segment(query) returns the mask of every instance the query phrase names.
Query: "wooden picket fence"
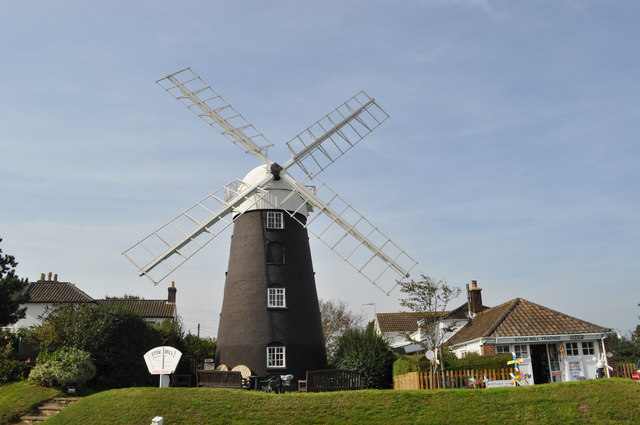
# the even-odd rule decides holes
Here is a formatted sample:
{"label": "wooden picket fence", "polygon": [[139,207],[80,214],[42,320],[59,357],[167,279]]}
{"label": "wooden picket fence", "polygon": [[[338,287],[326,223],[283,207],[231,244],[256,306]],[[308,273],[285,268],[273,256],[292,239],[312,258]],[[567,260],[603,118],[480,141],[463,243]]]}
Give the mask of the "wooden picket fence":
{"label": "wooden picket fence", "polygon": [[617,377],[631,379],[632,373],[636,368],[636,364],[632,363],[619,363],[617,364],[615,370],[616,368]]}
{"label": "wooden picket fence", "polygon": [[[479,381],[486,377],[492,380],[511,380],[510,373],[513,373],[513,368],[505,368],[501,369],[469,370],[453,370],[444,372],[444,378],[445,388],[470,388],[469,381],[471,374]],[[411,372],[403,375],[394,376],[394,389],[403,390],[409,389],[413,390],[422,389],[431,389],[431,372]],[[443,388],[442,371],[436,371],[434,378],[434,388],[439,389]],[[477,388],[485,388],[484,382],[477,384]]]}
{"label": "wooden picket fence", "polygon": [[[495,380],[511,380],[510,373],[513,373],[513,368],[504,368],[502,369],[480,370],[466,370],[444,371],[445,388],[470,388],[469,383],[469,377],[473,374],[476,379],[481,380],[485,377]],[[402,375],[394,376],[394,389],[402,390],[431,389],[431,372],[412,372]],[[636,365],[632,363],[618,363],[615,368],[615,376],[617,377],[630,379],[635,369]],[[439,389],[443,388],[442,377],[442,372],[439,371],[435,373],[435,388]],[[477,388],[485,388],[484,382],[477,384]]]}

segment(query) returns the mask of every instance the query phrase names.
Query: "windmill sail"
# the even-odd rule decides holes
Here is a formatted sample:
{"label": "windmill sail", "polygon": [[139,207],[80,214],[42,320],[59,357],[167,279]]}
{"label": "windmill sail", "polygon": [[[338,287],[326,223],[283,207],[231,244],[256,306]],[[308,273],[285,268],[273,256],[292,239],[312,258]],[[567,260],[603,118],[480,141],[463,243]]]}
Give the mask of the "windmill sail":
{"label": "windmill sail", "polygon": [[[288,176],[286,178],[294,188],[293,192],[315,208],[317,213],[305,222],[297,220],[320,240],[378,288],[388,295],[395,289],[398,280],[409,276],[410,271],[414,268],[417,262],[354,208],[323,182],[312,190]],[[295,219],[299,211],[286,211]],[[383,285],[384,282],[393,282],[392,286]]]}
{"label": "windmill sail", "polygon": [[212,127],[243,150],[256,156],[265,164],[269,164],[267,157],[267,150],[271,145],[264,135],[260,132],[216,92],[200,77],[189,68],[184,69],[168,75],[156,81],[159,85]]}
{"label": "windmill sail", "polygon": [[285,170],[296,164],[303,172],[305,177],[313,178],[343,155],[388,118],[390,117],[378,104],[363,91],[361,91],[289,141],[287,145],[292,156],[290,160],[283,166]]}
{"label": "windmill sail", "polygon": [[[228,227],[248,208],[261,200],[268,193],[258,185],[249,186],[237,179],[210,194],[122,253],[138,268],[140,276],[146,276],[156,284],[160,282]],[[162,265],[161,270],[155,270],[158,265]]]}

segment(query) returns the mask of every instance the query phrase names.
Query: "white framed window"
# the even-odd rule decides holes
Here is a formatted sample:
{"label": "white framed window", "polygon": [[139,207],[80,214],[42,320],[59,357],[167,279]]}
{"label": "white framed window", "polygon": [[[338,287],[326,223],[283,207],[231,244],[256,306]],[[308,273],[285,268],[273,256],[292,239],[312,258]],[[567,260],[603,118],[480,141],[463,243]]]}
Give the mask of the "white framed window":
{"label": "white framed window", "polygon": [[526,345],[514,345],[514,352],[517,358],[523,359],[529,357],[528,350],[528,346]]}
{"label": "white framed window", "polygon": [[593,342],[582,342],[582,351],[583,355],[593,355],[595,354],[595,350]]}
{"label": "white framed window", "polygon": [[566,344],[565,342],[566,354],[568,356],[579,356],[578,343],[576,342],[567,342]]}
{"label": "white framed window", "polygon": [[498,354],[509,353],[511,352],[509,348],[510,348],[509,345],[496,345],[496,353]]}
{"label": "white framed window", "polygon": [[285,288],[281,288],[275,287],[277,288],[267,288],[267,308],[286,308],[286,297]]}
{"label": "white framed window", "polygon": [[267,349],[267,368],[286,368],[285,346],[268,346]]}
{"label": "white framed window", "polygon": [[283,212],[273,211],[268,211],[267,216],[266,229],[284,229]]}

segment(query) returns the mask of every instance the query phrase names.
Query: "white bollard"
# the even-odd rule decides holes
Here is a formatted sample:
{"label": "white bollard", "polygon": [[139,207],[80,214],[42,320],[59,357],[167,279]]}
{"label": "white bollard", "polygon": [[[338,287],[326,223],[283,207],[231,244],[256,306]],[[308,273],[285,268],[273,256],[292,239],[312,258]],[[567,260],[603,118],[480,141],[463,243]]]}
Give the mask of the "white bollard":
{"label": "white bollard", "polygon": [[163,417],[161,417],[157,416],[152,419],[151,425],[163,425]]}

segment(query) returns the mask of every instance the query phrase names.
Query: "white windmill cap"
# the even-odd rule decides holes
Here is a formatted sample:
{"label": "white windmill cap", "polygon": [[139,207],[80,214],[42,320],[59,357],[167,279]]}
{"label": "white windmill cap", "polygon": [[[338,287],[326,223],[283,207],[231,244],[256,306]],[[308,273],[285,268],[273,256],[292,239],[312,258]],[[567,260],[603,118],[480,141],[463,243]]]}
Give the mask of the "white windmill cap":
{"label": "white windmill cap", "polygon": [[[292,186],[283,179],[276,180],[272,179],[261,188],[268,192],[263,198],[261,192],[254,195],[247,201],[241,204],[238,208],[239,211],[244,212],[252,210],[277,209],[297,212],[306,216],[313,210],[312,206],[306,203],[304,199],[296,193],[292,194],[294,190]],[[269,165],[260,165],[249,172],[242,180],[248,186],[252,186],[258,184],[271,176]]]}

